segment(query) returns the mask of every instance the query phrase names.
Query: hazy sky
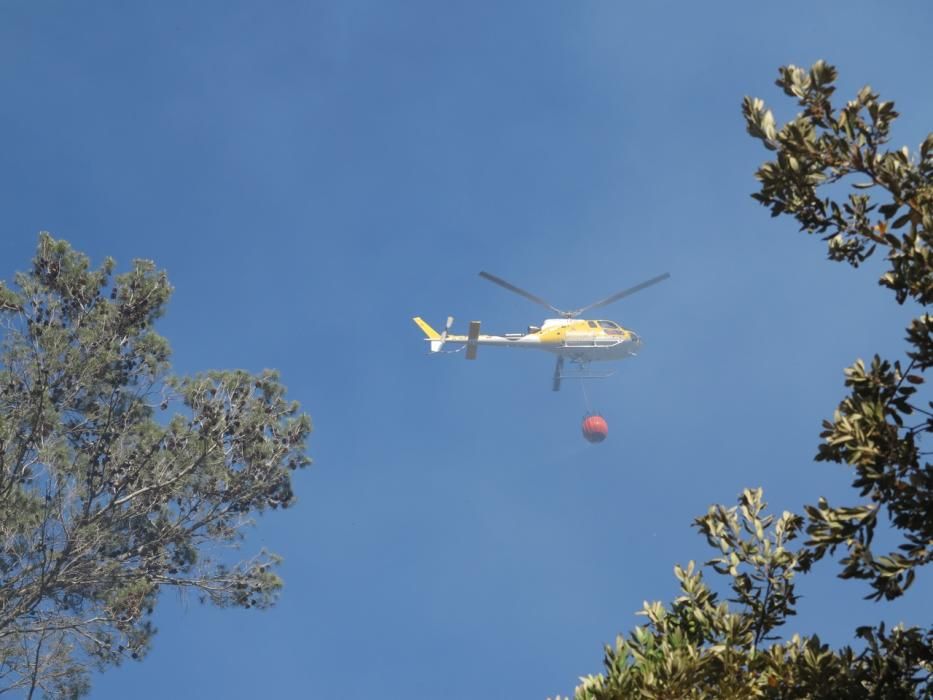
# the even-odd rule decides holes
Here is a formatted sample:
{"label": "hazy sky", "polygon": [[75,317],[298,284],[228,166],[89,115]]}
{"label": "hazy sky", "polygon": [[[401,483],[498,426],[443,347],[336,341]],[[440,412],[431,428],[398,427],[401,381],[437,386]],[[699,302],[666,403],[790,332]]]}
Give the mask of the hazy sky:
{"label": "hazy sky", "polygon": [[[840,67],[840,100],[868,82],[901,110],[891,145],[916,147],[933,125],[931,3],[921,1],[774,4],[571,0],[502,2],[45,2],[6,0],[0,4],[0,279],[28,266],[40,229],[66,239],[94,260],[151,258],[168,271],[176,292],[159,329],[172,342],[176,371],[274,367],[314,420],[310,469],[297,476],[298,505],[260,519],[243,555],[264,545],[285,557],[283,599],[269,612],[211,609],[166,593],[155,619],[160,630],[149,658],[96,677],[94,698],[539,698],[572,691],[578,676],[599,671],[603,644],[635,625],[642,601],[674,597],[673,564],[712,556],[689,522],[713,503],[733,503],[743,486],[763,486],[772,510],[797,510],[820,496],[855,503],[848,469],[813,462],[821,423],[842,396],[842,368],[861,355],[900,353],[908,310],[876,285],[878,264],[855,270],[825,261],[824,246],[751,201],[755,169],[768,154],[744,132],[739,106],[746,93],[766,98],[783,121],[795,108],[773,84],[779,65],[824,59]],[[672,279],[598,313],[635,329],[646,340],[641,356],[618,364],[615,376],[590,386],[590,400],[610,423],[607,443],[589,447],[578,432],[585,405],[577,383],[551,393],[549,355],[482,348],[475,364],[456,354],[430,358],[411,315],[439,324],[451,313],[461,331],[476,318],[491,332],[520,331],[548,313],[478,278],[485,268],[565,308],[574,308],[668,270]],[[865,604],[866,585],[835,580],[836,565],[826,562],[800,582],[801,610],[785,632],[816,632],[835,645],[851,639],[854,626],[884,620],[930,624],[930,572],[897,604]]]}

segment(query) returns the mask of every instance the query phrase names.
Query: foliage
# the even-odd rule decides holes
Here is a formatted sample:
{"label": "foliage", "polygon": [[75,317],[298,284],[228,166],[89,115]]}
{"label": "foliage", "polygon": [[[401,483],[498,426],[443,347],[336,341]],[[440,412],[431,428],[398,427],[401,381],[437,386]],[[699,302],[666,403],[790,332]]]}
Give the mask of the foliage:
{"label": "foliage", "polygon": [[[926,137],[915,159],[907,149],[883,151],[896,111],[867,86],[840,110],[831,104],[837,70],[821,60],[808,71],[794,66],[781,67],[777,83],[803,110],[781,128],[760,99],[745,98],[743,108],[749,133],[777,155],[755,173],[762,186],[752,197],[770,208],[773,216],[792,214],[806,233],[820,234],[827,243],[829,259],[857,267],[881,248],[888,263],[879,283],[894,292],[897,303],[914,302],[922,310],[906,330],[909,348],[903,361],[874,357],[868,364],[859,359],[845,371],[848,393],[824,427],[816,459],[849,465],[854,471],[853,487],[869,502],[840,507],[821,499],[805,507],[806,518],[786,512],[777,519],[764,513],[761,490],[744,490],[737,508],[714,507],[694,523],[720,555],[706,564],[729,581],[732,597],[722,602],[693,563],[674,570],[682,593],[669,607],[647,601],[642,612],[649,622],[605,649],[604,674],[582,678],[575,695],[577,700],[618,700],[632,698],[895,698],[933,697],[933,628],[857,627],[858,646],[832,650],[815,635],[782,640],[773,633],[794,613],[796,577],[838,547],[845,549],[840,577],[868,580],[873,600],[899,598],[915,582],[917,570],[933,558],[933,471],[920,447],[922,436],[933,431],[933,403],[919,400],[927,369],[933,365],[933,318],[924,311],[933,298],[933,262],[930,245],[933,228],[933,133]],[[897,551],[879,556],[871,548],[881,511],[902,539]],[[867,190],[876,190],[880,201],[874,202]],[[836,195],[852,186],[844,201]],[[809,539],[797,544],[803,530]]]}
{"label": "foliage", "polygon": [[[886,251],[887,268],[879,283],[893,291],[899,304],[911,299],[924,309],[906,330],[909,349],[905,363],[874,357],[868,365],[860,360],[845,371],[850,392],[824,427],[817,459],[852,465],[855,471],[854,487],[871,502],[853,507],[831,507],[825,500],[807,508],[810,534],[818,557],[840,545],[848,549],[842,576],[871,580],[874,598],[898,598],[914,581],[916,568],[929,562],[933,554],[933,472],[917,444],[923,434],[933,432],[933,403],[919,401],[916,393],[933,361],[933,318],[924,310],[933,299],[933,262],[930,245],[933,238],[933,132],[926,137],[915,160],[906,147],[896,151],[882,151],[897,111],[866,86],[843,109],[835,110],[831,102],[837,71],[821,61],[808,71],[792,66],[782,68],[777,84],[804,109],[778,131],[762,100],[746,98],[742,106],[750,133],[777,154],[777,160],[766,163],[756,172],[762,188],[753,197],[771,208],[772,215],[793,214],[804,231],[821,234],[828,243],[829,258],[857,266],[880,248]],[[900,551],[876,557],[870,548],[879,510],[886,509],[895,528],[904,534]],[[819,196],[818,190],[851,176],[861,177],[845,201]],[[878,190],[881,203],[873,203],[867,190]]]}
{"label": "foliage", "polygon": [[793,637],[762,649],[761,642],[775,640],[773,632],[795,613],[795,576],[813,554],[807,546],[795,546],[804,521],[787,511],[778,518],[765,514],[761,490],[744,490],[737,507],[714,506],[694,523],[720,555],[706,564],[729,579],[733,597],[722,602],[693,563],[673,569],[682,591],[670,606],[646,602],[641,613],[649,621],[605,648],[605,674],[583,678],[576,692],[577,700],[716,698],[742,700],[749,698],[910,698],[933,691],[930,673],[933,668],[933,630],[923,634],[918,629],[860,627],[857,633],[867,644],[860,653],[847,646],[834,652],[817,637]]}
{"label": "foliage", "polygon": [[51,697],[76,697],[89,690],[88,671],[145,655],[154,632],[150,617],[160,591],[165,586],[191,591],[220,606],[265,607],[273,603],[282,583],[272,569],[279,559],[266,551],[237,564],[230,557],[252,515],[293,503],[290,471],[310,463],[304,452],[311,421],[286,396],[275,372],[213,371],[188,378],[169,375],[169,345],[153,329],[171,294],[167,277],[150,262],[136,259],[130,272],[112,277],[114,262],[108,258],[98,270],[91,270],[87,257],[42,233],[31,271],[17,274],[13,290],[0,284],[0,602],[0,691],[17,688]]}

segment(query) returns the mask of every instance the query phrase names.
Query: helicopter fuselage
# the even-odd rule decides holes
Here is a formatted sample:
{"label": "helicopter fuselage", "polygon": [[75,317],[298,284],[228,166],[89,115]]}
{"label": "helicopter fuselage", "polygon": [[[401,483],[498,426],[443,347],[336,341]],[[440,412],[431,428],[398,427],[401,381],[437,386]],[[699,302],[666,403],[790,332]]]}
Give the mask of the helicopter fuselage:
{"label": "helicopter fuselage", "polygon": [[669,278],[670,274],[664,273],[593,303],[575,310],[562,310],[543,299],[499,277],[484,271],[479,273],[481,277],[538,305],[560,314],[561,318],[546,319],[541,326],[530,326],[525,333],[508,333],[501,335],[480,334],[480,321],[471,321],[468,335],[454,335],[449,332],[454,320],[449,316],[443,331],[439,333],[420,317],[413,319],[425,334],[431,353],[440,353],[448,342],[461,345],[467,360],[476,360],[479,346],[484,345],[545,350],[557,355],[553,379],[553,391],[559,391],[562,378],[573,376],[564,373],[565,360],[578,365],[579,373],[575,376],[582,378],[607,375],[593,375],[586,372],[589,362],[618,360],[636,355],[641,345],[641,340],[635,332],[612,321],[579,319],[580,314],[613,303]]}
{"label": "helicopter fuselage", "polygon": [[[484,345],[545,350],[579,363],[619,360],[637,354],[642,342],[637,334],[612,321],[575,319],[546,319],[540,327],[532,326],[524,333],[508,333],[501,335],[479,334],[472,342],[477,345]],[[446,335],[445,343],[465,344],[471,343],[469,335]]]}

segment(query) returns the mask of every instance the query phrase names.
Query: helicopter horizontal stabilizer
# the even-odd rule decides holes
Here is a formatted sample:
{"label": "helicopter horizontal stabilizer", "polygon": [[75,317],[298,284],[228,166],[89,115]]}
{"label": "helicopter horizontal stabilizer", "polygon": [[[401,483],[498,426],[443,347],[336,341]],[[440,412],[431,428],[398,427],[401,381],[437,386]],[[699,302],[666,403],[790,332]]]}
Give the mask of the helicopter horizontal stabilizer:
{"label": "helicopter horizontal stabilizer", "polygon": [[481,323],[478,321],[471,321],[470,323],[465,356],[467,360],[472,360],[476,358],[478,346],[477,342],[479,337]]}

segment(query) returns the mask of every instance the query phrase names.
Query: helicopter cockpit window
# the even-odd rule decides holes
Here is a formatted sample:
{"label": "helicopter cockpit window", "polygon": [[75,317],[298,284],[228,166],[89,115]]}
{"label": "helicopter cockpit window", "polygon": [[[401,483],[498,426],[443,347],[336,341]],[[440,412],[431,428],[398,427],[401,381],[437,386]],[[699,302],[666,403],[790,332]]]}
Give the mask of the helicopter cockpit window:
{"label": "helicopter cockpit window", "polygon": [[589,327],[593,328],[597,328],[598,326],[597,322],[593,321],[588,321],[588,323]]}
{"label": "helicopter cockpit window", "polygon": [[605,329],[618,329],[619,327],[615,322],[609,321],[599,321],[600,326]]}

